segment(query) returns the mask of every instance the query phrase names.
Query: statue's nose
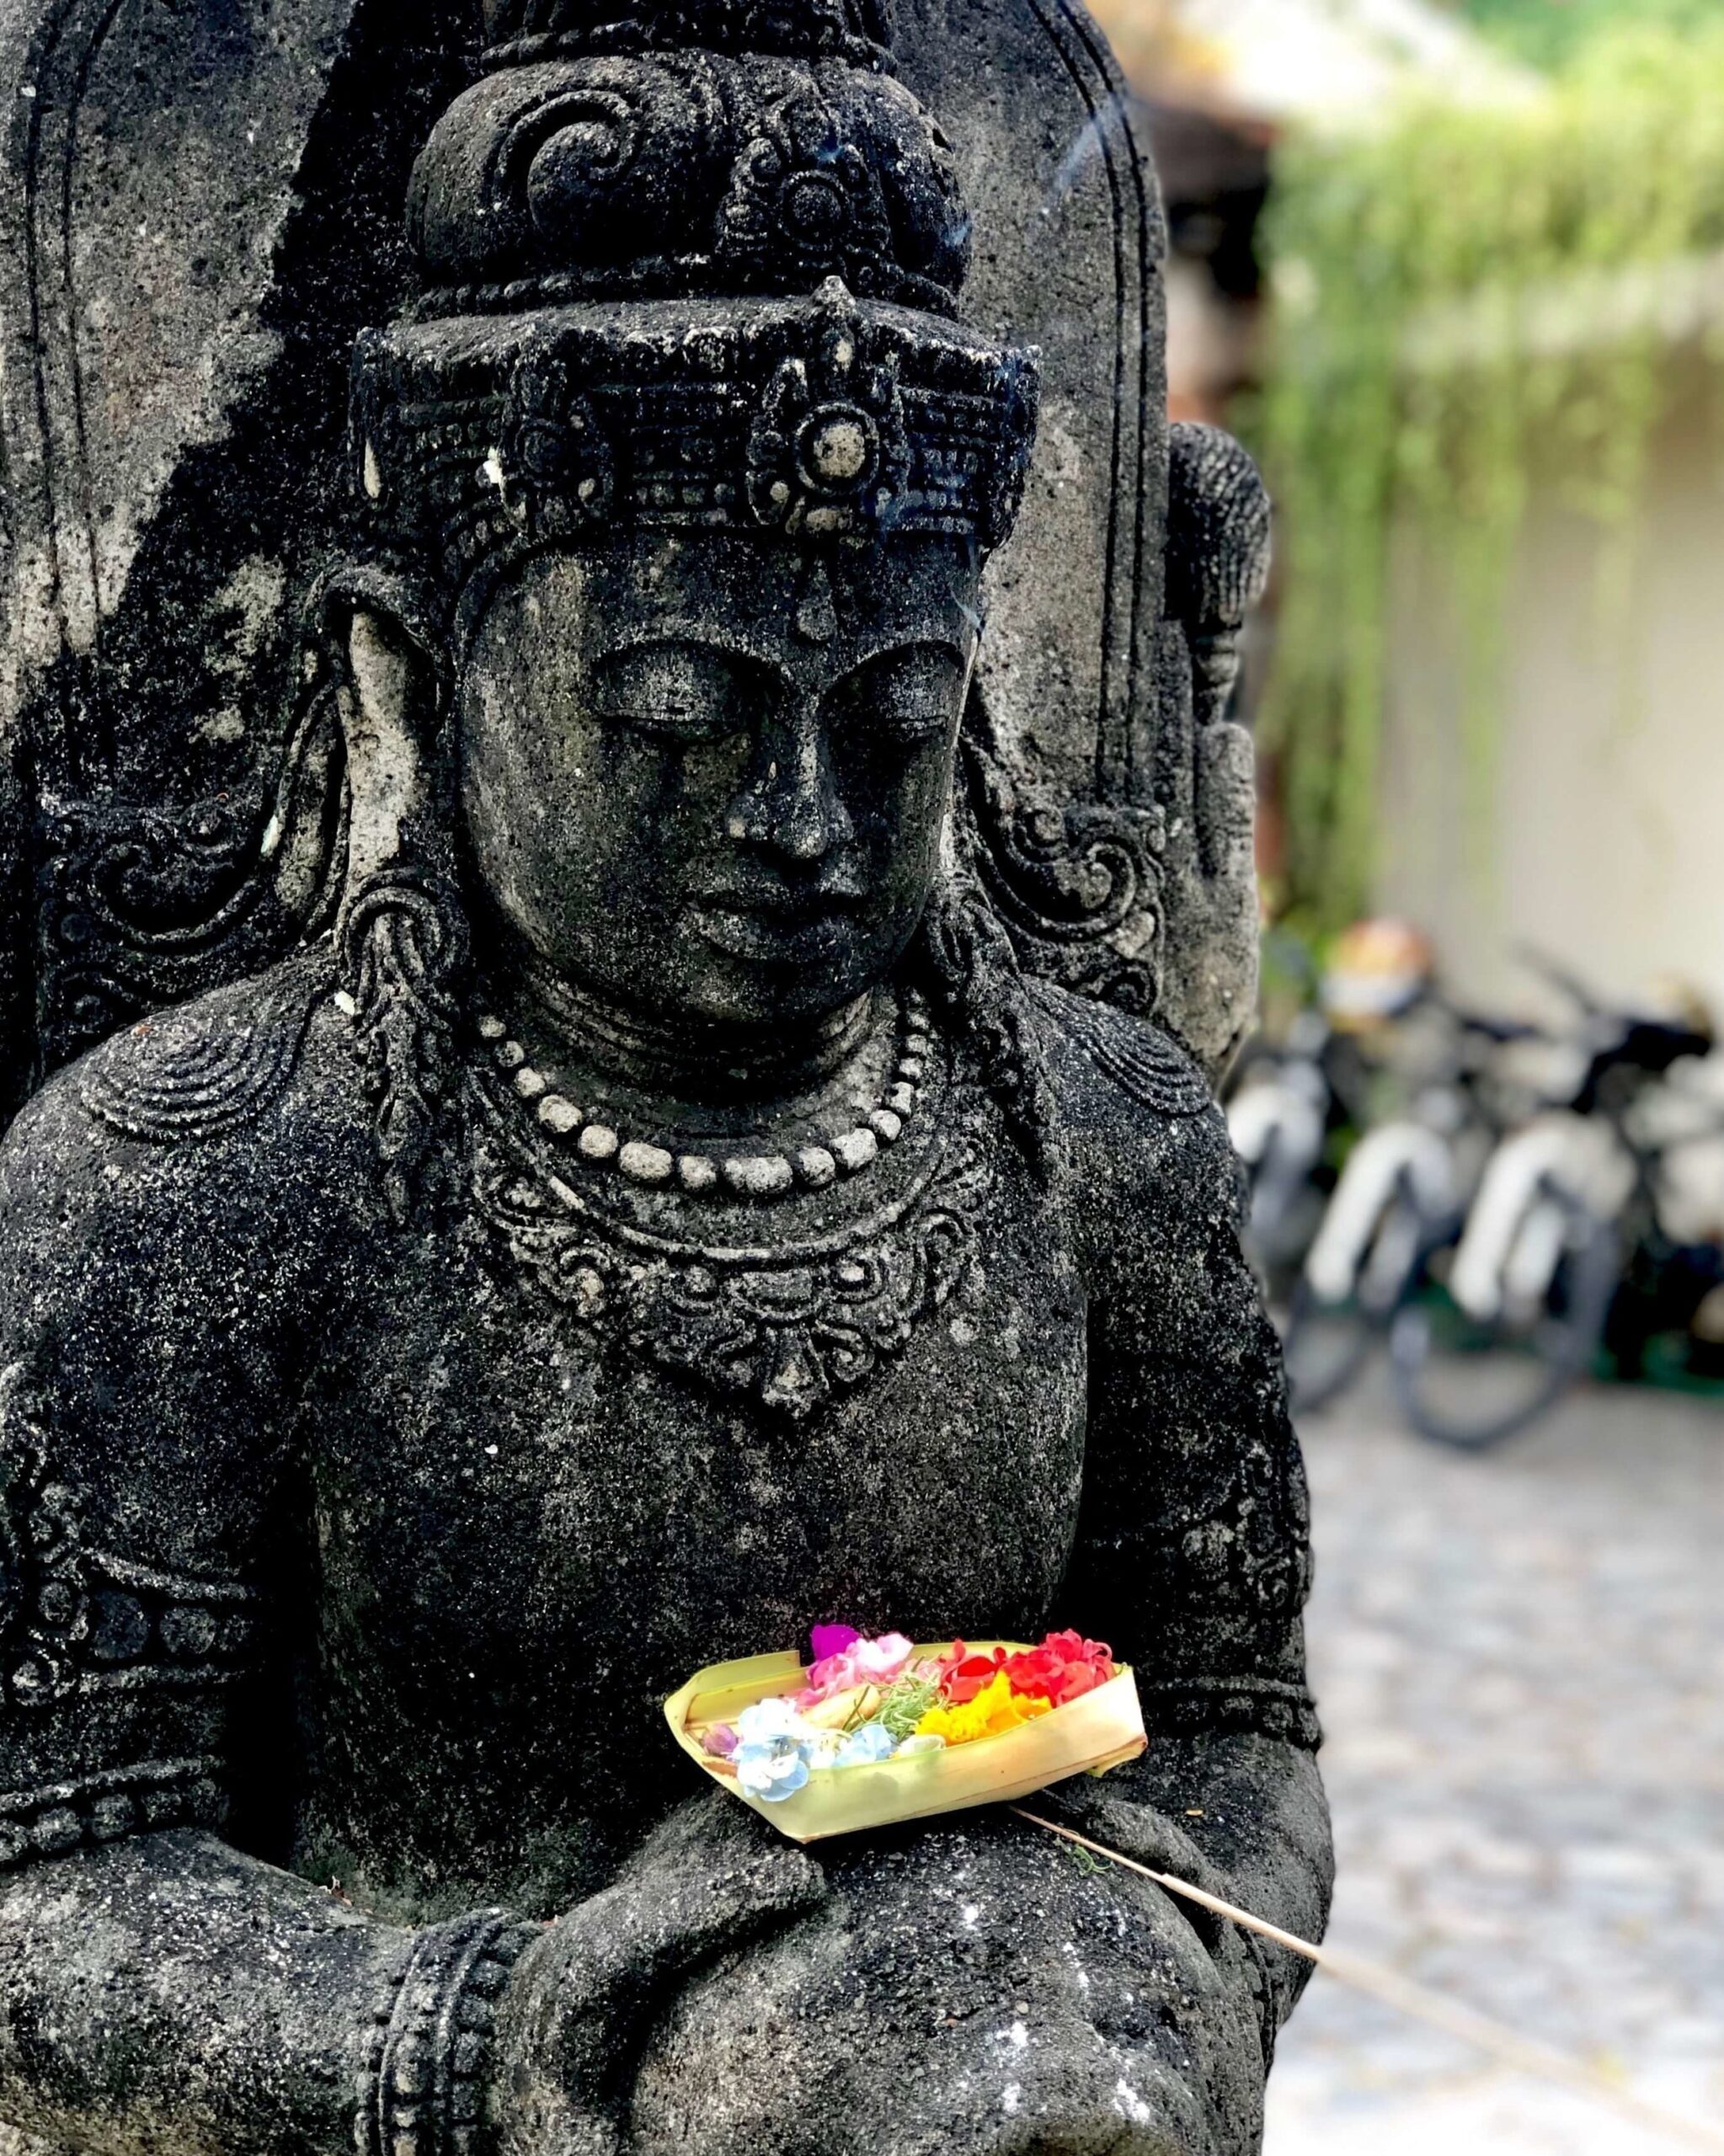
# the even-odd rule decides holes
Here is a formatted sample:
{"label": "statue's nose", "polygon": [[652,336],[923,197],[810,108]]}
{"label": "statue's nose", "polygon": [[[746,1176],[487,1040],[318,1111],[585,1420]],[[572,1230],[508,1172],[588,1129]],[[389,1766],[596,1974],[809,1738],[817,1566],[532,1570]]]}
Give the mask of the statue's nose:
{"label": "statue's nose", "polygon": [[854,827],[837,785],[823,726],[815,711],[799,714],[793,723],[772,728],[762,740],[759,760],[732,817],[733,835],[802,865],[818,862],[854,836]]}

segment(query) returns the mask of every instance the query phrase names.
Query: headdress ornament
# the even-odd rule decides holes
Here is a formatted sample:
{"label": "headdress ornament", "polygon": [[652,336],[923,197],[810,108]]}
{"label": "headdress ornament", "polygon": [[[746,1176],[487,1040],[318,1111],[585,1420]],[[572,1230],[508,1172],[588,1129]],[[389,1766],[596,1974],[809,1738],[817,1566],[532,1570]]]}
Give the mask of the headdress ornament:
{"label": "headdress ornament", "polygon": [[392,549],[408,551],[451,594],[498,551],[639,525],[776,531],[813,541],[864,538],[878,531],[967,534],[987,549],[1007,535],[1021,495],[1034,426],[1037,376],[1031,356],[970,334],[956,319],[970,238],[949,146],[892,71],[887,0],[490,0],[486,72],[445,115],[415,168],[408,229],[424,288],[408,321],[362,338],[355,360],[353,440],[363,491]]}
{"label": "headdress ornament", "polygon": [[890,0],[488,0],[483,14],[491,45],[486,61],[494,65],[568,55],[698,46],[718,51],[835,57],[882,70],[889,68],[892,38]]}

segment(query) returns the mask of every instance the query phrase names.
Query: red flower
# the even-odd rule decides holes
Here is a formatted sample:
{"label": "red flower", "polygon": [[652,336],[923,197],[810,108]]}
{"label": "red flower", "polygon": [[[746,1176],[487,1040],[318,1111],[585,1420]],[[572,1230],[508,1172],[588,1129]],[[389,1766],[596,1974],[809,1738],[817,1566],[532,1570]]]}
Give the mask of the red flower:
{"label": "red flower", "polygon": [[1118,1673],[1109,1647],[1070,1630],[1049,1634],[1040,1646],[1010,1656],[1000,1646],[986,1653],[972,1653],[963,1641],[957,1641],[939,1661],[942,1702],[952,1705],[969,1705],[1002,1669],[1014,1694],[1022,1697],[1044,1699],[1055,1707],[1070,1703],[1111,1680]]}
{"label": "red flower", "polygon": [[954,1706],[969,1704],[988,1684],[1006,1661],[1004,1650],[997,1647],[990,1653],[970,1653],[964,1641],[958,1641],[939,1661],[939,1686],[942,1702]]}
{"label": "red flower", "polygon": [[1003,1665],[1013,1693],[1049,1700],[1055,1708],[1072,1702],[1111,1680],[1117,1673],[1109,1646],[1085,1639],[1075,1630],[1049,1634],[1039,1646],[1004,1659]]}

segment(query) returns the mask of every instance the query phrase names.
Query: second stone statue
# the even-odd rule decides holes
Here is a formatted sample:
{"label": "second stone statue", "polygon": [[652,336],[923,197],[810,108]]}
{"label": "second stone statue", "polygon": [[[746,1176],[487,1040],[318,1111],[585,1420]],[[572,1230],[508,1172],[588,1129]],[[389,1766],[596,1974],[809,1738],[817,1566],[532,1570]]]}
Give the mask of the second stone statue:
{"label": "second stone statue", "polygon": [[358,545],[323,584],[307,656],[339,700],[347,757],[346,895],[336,931],[268,974],[123,1033],[38,1095],[0,1158],[0,2119],[83,2148],[425,2156],[1134,2151],[1238,2156],[1260,2145],[1263,2079],[1300,1968],[1126,1875],[1095,1876],[1023,1822],[990,1812],[801,1852],[711,1791],[666,1739],[659,1705],[697,1665],[795,1644],[826,1620],[937,1640],[1081,1629],[1135,1665],[1151,1741],[1136,1766],[1043,1800],[1109,1843],[1313,1935],[1326,1910],[1329,1850],[1300,1629],[1308,1572],[1304,1484],[1274,1342],[1237,1245],[1233,1165],[1203,1076],[1165,1034],[1021,972],[953,799],[980,638],[982,568],[1012,526],[1037,420],[1036,363],[961,325],[970,227],[942,134],[896,79],[876,0],[498,1],[486,65],[424,152],[409,211],[424,291],[411,316],[361,340],[351,404]]}

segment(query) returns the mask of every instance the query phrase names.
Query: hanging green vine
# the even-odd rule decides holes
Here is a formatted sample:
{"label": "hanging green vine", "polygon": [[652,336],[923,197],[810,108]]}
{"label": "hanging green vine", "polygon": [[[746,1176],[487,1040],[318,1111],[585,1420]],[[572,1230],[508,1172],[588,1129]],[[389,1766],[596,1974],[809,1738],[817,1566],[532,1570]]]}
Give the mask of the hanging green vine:
{"label": "hanging green vine", "polygon": [[1557,472],[1600,531],[1599,606],[1623,595],[1649,440],[1662,412],[1670,338],[1704,326],[1710,259],[1724,251],[1724,24],[1697,35],[1645,29],[1608,35],[1526,102],[1486,111],[1422,105],[1365,139],[1294,141],[1281,160],[1267,237],[1276,299],[1272,365],[1253,426],[1280,504],[1286,590],[1264,733],[1280,760],[1289,836],[1289,899],[1316,926],[1340,925],[1366,906],[1372,881],[1390,634],[1391,547],[1401,533],[1417,532],[1426,559],[1444,563],[1460,664],[1469,768],[1486,792],[1496,720],[1507,579],[1536,467]]}
{"label": "hanging green vine", "polygon": [[1460,11],[1475,25],[1518,56],[1543,67],[1561,66],[1604,30],[1628,21],[1688,33],[1703,30],[1717,19],[1717,0],[1459,0]]}

